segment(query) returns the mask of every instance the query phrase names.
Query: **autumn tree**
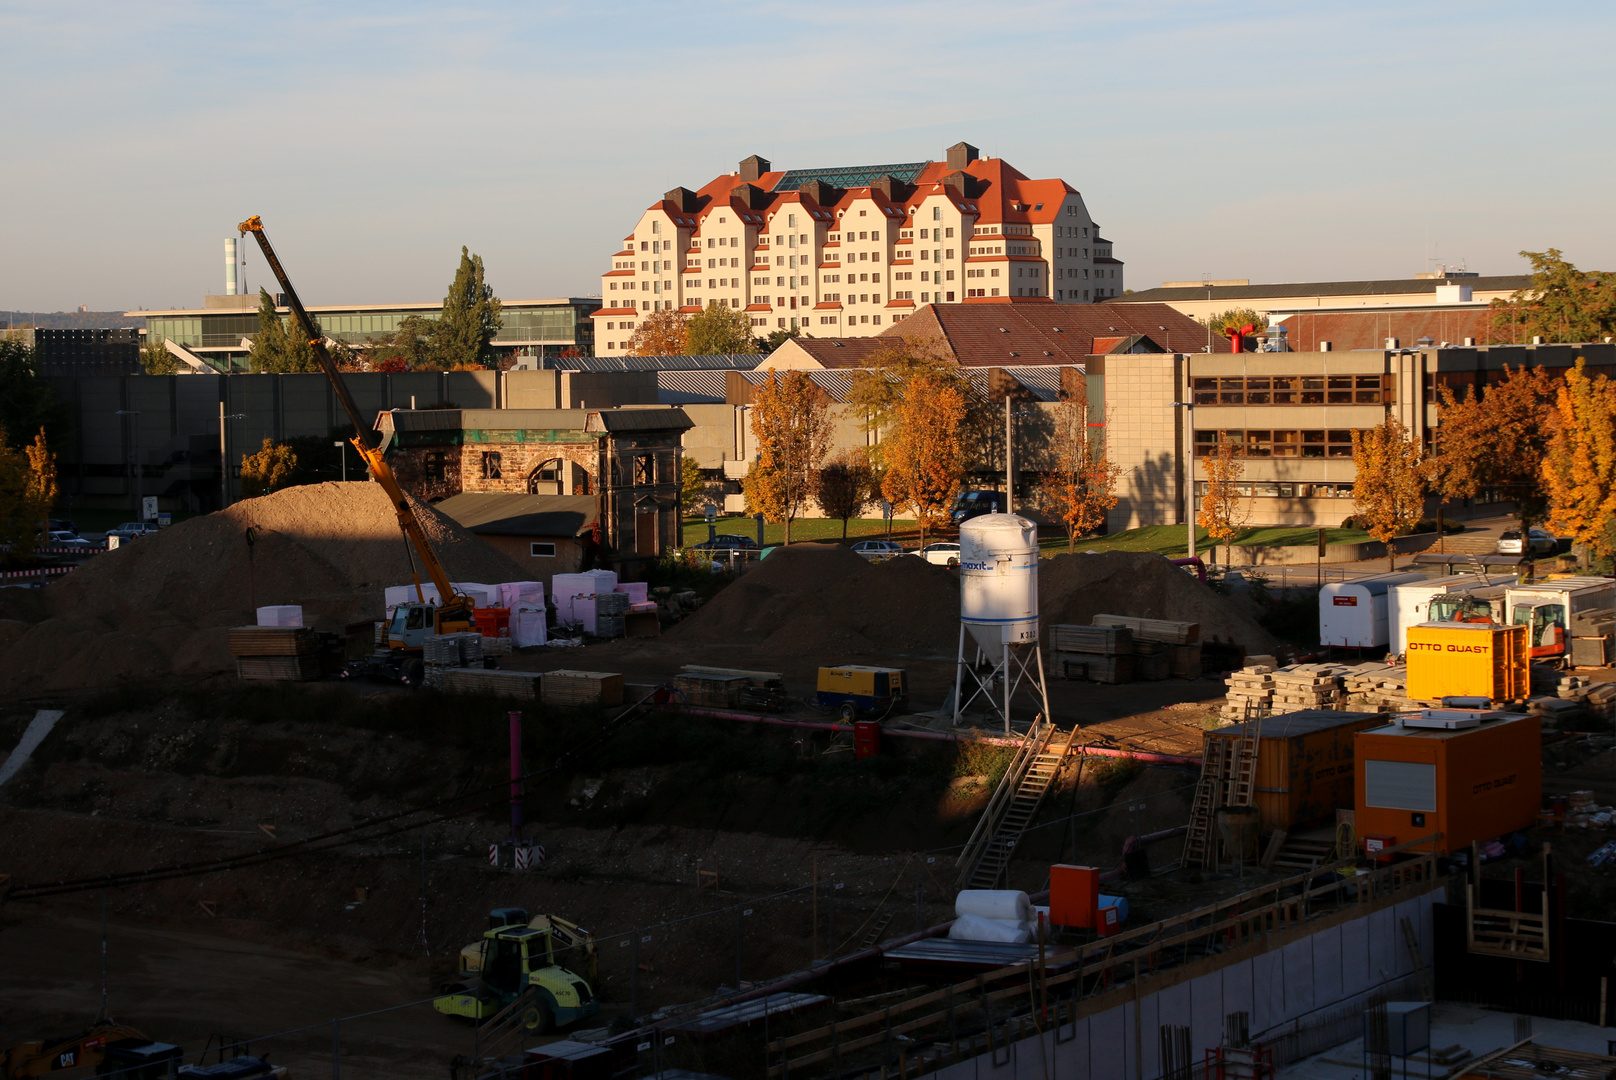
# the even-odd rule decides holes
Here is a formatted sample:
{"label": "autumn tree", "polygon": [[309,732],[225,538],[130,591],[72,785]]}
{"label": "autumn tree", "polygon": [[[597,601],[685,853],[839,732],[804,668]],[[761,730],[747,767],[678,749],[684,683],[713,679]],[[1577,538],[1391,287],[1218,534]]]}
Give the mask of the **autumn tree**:
{"label": "autumn tree", "polygon": [[690,317],[686,325],[686,349],[689,355],[751,354],[757,352],[758,344],[752,333],[750,318],[742,311],[713,301],[702,311]]}
{"label": "autumn tree", "polygon": [[752,406],[751,428],[759,454],[743,484],[749,510],[763,514],[768,521],[785,523],[785,544],[791,543],[791,524],[814,495],[819,466],[828,448],[831,430],[825,396],[803,371],[771,372],[760,387]]}
{"label": "autumn tree", "polygon": [[433,357],[439,370],[495,369],[497,356],[492,341],[503,325],[500,302],[486,282],[482,256],[470,255],[467,247],[463,246],[460,261],[431,335]]}
{"label": "autumn tree", "polygon": [[431,370],[434,366],[433,345],[434,319],[419,315],[409,315],[404,318],[392,334],[370,339],[367,355],[372,371]]}
{"label": "autumn tree", "polygon": [[1261,333],[1269,326],[1269,320],[1266,316],[1251,308],[1236,308],[1210,315],[1200,322],[1211,329],[1214,334],[1230,338],[1233,349],[1233,333],[1237,331],[1241,332],[1241,346],[1243,350],[1244,334]]}
{"label": "autumn tree", "polygon": [[1616,274],[1600,271],[1583,272],[1563,257],[1561,249],[1550,248],[1543,252],[1519,252],[1532,265],[1532,284],[1492,304],[1492,327],[1496,336],[1519,345],[1538,335],[1551,342],[1594,342],[1616,332]]}
{"label": "autumn tree", "polygon": [[34,440],[25,450],[30,472],[28,487],[29,502],[39,524],[41,537],[47,536],[49,531],[49,511],[58,498],[59,490],[55,455],[49,450],[45,430],[42,426],[37,432]]}
{"label": "autumn tree", "polygon": [[290,447],[266,438],[257,454],[242,456],[240,473],[243,496],[249,498],[264,495],[290,485],[295,478],[298,465],[296,454]]}
{"label": "autumn tree", "polygon": [[1351,434],[1356,477],[1353,489],[1355,515],[1372,538],[1387,545],[1389,569],[1395,569],[1394,537],[1409,531],[1423,515],[1426,486],[1423,449],[1395,418],[1388,418],[1384,423],[1368,431],[1353,430]]}
{"label": "autumn tree", "polygon": [[143,371],[149,375],[168,375],[177,373],[180,367],[179,359],[167,350],[164,339],[153,337],[147,340],[140,351],[140,361]]}
{"label": "autumn tree", "polygon": [[949,510],[965,475],[965,451],[962,433],[968,405],[958,379],[946,371],[921,369],[909,374],[889,415],[892,430],[884,443],[885,472],[881,484],[884,497],[896,507],[908,507],[920,524],[922,546],[928,529],[947,523]]}
{"label": "autumn tree", "polygon": [[1580,356],[1558,389],[1550,424],[1550,436],[1542,468],[1551,526],[1575,542],[1585,544],[1604,557],[1616,554],[1616,414],[1616,386],[1603,374],[1591,379],[1585,373],[1585,360]]}
{"label": "autumn tree", "polygon": [[1225,546],[1225,567],[1232,564],[1232,541],[1247,524],[1251,510],[1250,500],[1240,493],[1240,482],[1245,470],[1240,447],[1232,439],[1221,439],[1214,453],[1203,460],[1203,470],[1206,476],[1206,493],[1201,497],[1197,524],[1208,531],[1214,550],[1221,541]]}
{"label": "autumn tree", "polygon": [[1505,368],[1505,378],[1478,391],[1468,386],[1462,398],[1446,386],[1440,387],[1439,426],[1435,429],[1433,453],[1425,461],[1426,476],[1431,488],[1445,500],[1471,499],[1490,487],[1507,490],[1517,502],[1522,533],[1543,516],[1546,504],[1541,466],[1548,443],[1557,381],[1544,368]]}
{"label": "autumn tree", "polygon": [[705,496],[707,488],[707,480],[700,466],[692,455],[686,454],[681,456],[680,475],[680,498],[681,514],[689,515],[700,500]]}
{"label": "autumn tree", "polygon": [[1080,379],[1074,387],[1062,391],[1055,409],[1053,444],[1053,468],[1047,473],[1040,491],[1040,501],[1067,528],[1070,552],[1075,551],[1075,538],[1105,525],[1108,511],[1118,503],[1116,487],[1122,469],[1108,459],[1102,435],[1098,433],[1084,381]]}
{"label": "autumn tree", "polygon": [[912,378],[923,374],[934,384],[949,384],[958,394],[963,405],[961,447],[978,450],[978,456],[991,457],[1000,425],[998,405],[979,392],[941,341],[919,337],[897,337],[886,342],[866,359],[867,367],[854,376],[846,400],[872,442],[870,453],[873,466],[879,467],[886,461],[885,432],[894,425],[896,412]]}
{"label": "autumn tree", "polygon": [[298,328],[283,321],[270,295],[261,287],[258,315],[258,328],[251,340],[248,362],[255,373],[281,373],[314,372],[319,370],[312,347]]}
{"label": "autumn tree", "polygon": [[638,325],[628,341],[627,347],[630,354],[639,356],[662,355],[686,355],[688,350],[687,316],[671,308],[655,312],[639,320]]}
{"label": "autumn tree", "polygon": [[867,453],[861,450],[843,452],[819,471],[815,498],[825,517],[842,520],[842,540],[847,538],[848,520],[862,516],[865,509],[876,499],[877,479]]}
{"label": "autumn tree", "polygon": [[9,544],[13,552],[29,549],[45,533],[50,509],[56,497],[55,462],[46,448],[44,430],[40,430],[33,443],[20,450],[13,448],[4,430],[0,428],[0,543]]}

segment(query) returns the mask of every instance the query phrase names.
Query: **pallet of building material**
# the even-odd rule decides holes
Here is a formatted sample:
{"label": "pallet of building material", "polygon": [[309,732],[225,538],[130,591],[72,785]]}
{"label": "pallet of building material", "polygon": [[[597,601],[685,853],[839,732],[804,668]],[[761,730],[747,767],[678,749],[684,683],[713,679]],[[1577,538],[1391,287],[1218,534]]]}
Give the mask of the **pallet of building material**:
{"label": "pallet of building material", "polygon": [[447,693],[471,693],[518,698],[524,700],[538,700],[543,679],[540,673],[479,668],[442,668],[437,673],[437,687]]}
{"label": "pallet of building material", "polygon": [[1199,627],[1196,623],[1149,619],[1116,615],[1102,614],[1094,616],[1091,624],[1095,626],[1126,627],[1131,631],[1134,638],[1176,645],[1196,644],[1199,640]]}
{"label": "pallet of building material", "polygon": [[321,676],[321,664],[318,656],[313,654],[297,655],[237,656],[236,661],[238,679],[250,681],[313,681]]}
{"label": "pallet of building material", "polygon": [[619,673],[611,673],[570,670],[558,670],[546,673],[541,685],[541,698],[545,704],[574,706],[579,705],[620,705],[623,700],[623,676]]}
{"label": "pallet of building material", "polygon": [[312,654],[317,651],[317,637],[312,629],[303,627],[244,626],[230,629],[228,633],[228,645],[233,656],[241,657],[296,656]]}
{"label": "pallet of building material", "polygon": [[481,655],[485,657],[490,656],[502,656],[509,655],[512,650],[512,639],[508,637],[494,637],[482,636],[481,641]]}
{"label": "pallet of building material", "polygon": [[1062,624],[1049,626],[1050,648],[1057,652],[1065,652],[1104,655],[1121,655],[1133,653],[1135,643],[1131,630],[1126,627]]}
{"label": "pallet of building material", "polygon": [[742,693],[751,683],[746,674],[736,673],[723,674],[710,673],[682,672],[674,678],[674,688],[683,696],[685,704],[714,708],[736,708],[740,706]]}
{"label": "pallet of building material", "polygon": [[449,634],[428,634],[423,641],[423,662],[429,666],[433,665],[456,667],[480,663],[483,656],[482,637],[478,632],[469,631]]}
{"label": "pallet of building material", "polygon": [[621,614],[608,615],[604,614],[597,614],[595,636],[602,638],[619,638],[624,636],[625,630],[625,616]]}
{"label": "pallet of building material", "polygon": [[1171,658],[1167,653],[1139,654],[1133,657],[1133,675],[1136,680],[1145,681],[1161,681],[1169,678],[1172,672]]}
{"label": "pallet of building material", "polygon": [[1089,681],[1114,684],[1132,681],[1135,657],[1128,655],[1112,656],[1088,653],[1070,652],[1052,652],[1051,665],[1057,677],[1068,679],[1085,679]]}
{"label": "pallet of building material", "polygon": [[1170,646],[1171,672],[1175,678],[1191,679],[1198,678],[1203,674],[1201,645],[1197,644]]}

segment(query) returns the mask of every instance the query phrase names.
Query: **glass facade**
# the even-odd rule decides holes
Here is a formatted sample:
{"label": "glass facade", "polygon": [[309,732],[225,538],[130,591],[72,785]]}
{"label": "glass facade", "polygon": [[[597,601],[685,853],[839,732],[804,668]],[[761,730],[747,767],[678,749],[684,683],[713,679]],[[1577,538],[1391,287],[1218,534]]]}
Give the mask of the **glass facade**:
{"label": "glass facade", "polygon": [[[503,327],[494,339],[496,344],[543,343],[584,346],[593,340],[593,328],[588,316],[599,303],[534,306],[507,305],[502,308]],[[153,315],[147,317],[148,336],[157,339],[166,338],[191,349],[237,349],[242,339],[256,334],[258,326],[257,311],[193,311],[177,315]],[[386,310],[331,310],[310,313],[323,335],[350,346],[360,346],[395,333],[407,317],[414,315],[436,320],[440,315],[438,308]],[[283,322],[289,321],[289,315],[282,313]]]}

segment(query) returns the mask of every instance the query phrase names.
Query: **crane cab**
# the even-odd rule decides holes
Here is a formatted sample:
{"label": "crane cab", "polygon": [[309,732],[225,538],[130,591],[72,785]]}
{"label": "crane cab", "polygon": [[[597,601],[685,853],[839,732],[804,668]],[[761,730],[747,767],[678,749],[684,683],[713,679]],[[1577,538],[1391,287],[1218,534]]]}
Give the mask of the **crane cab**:
{"label": "crane cab", "polygon": [[474,631],[477,627],[469,609],[441,608],[434,603],[406,602],[397,605],[384,628],[383,645],[390,651],[422,652],[427,635]]}

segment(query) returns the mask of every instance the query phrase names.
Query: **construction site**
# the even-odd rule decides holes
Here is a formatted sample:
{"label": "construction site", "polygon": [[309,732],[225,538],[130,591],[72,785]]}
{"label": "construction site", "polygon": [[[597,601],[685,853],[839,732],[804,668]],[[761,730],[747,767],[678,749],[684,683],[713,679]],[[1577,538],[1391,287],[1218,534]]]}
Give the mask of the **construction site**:
{"label": "construction site", "polygon": [[[1616,802],[1611,578],[1515,573],[1453,557],[1268,596],[1217,587],[1156,554],[1041,554],[1034,522],[994,512],[961,523],[955,566],[904,555],[872,561],[844,543],[797,543],[752,559],[687,564],[679,578],[596,567],[535,583],[501,550],[405,490],[315,338],[369,477],[289,488],[184,521],[86,560],[42,589],[0,589],[0,1077],[542,1077],[546,1080],[942,1077],[1609,1077]],[[296,312],[302,308],[254,218],[248,221]]]}

